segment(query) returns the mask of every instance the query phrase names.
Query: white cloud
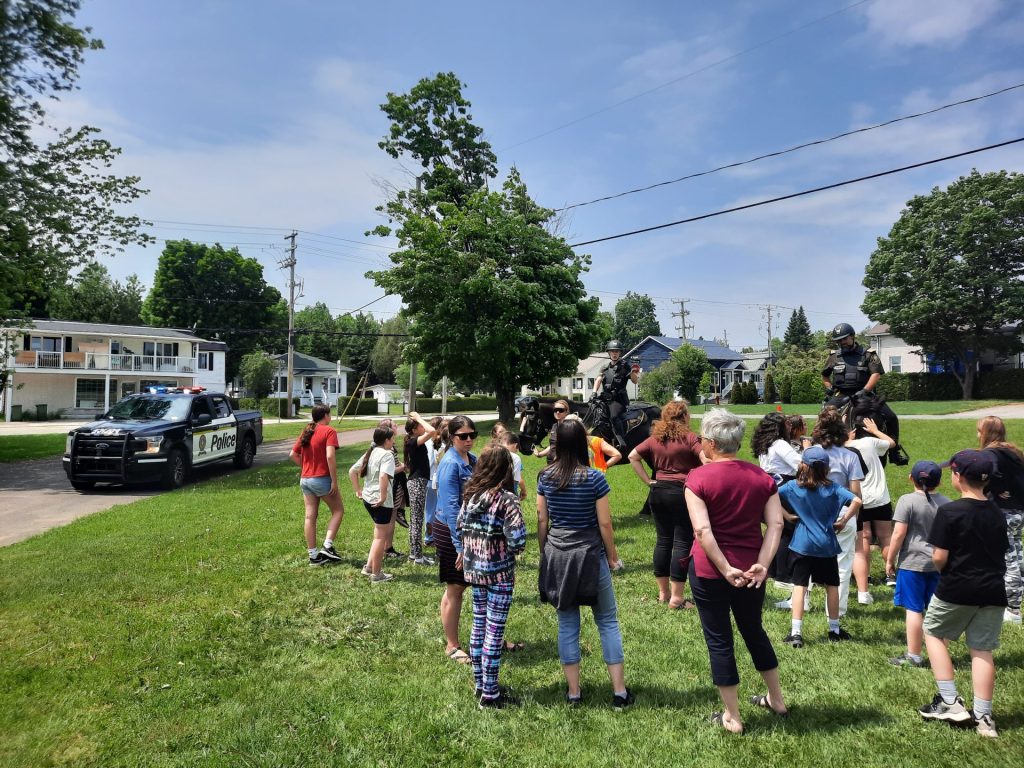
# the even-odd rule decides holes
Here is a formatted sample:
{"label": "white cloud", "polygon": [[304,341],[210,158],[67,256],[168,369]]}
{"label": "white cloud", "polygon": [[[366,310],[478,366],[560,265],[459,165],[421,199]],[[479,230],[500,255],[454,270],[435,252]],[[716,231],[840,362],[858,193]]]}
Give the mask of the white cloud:
{"label": "white cloud", "polygon": [[958,47],[972,33],[993,18],[1003,5],[1002,0],[876,0],[867,6],[864,11],[868,24],[868,33],[886,44],[897,47],[934,46]]}

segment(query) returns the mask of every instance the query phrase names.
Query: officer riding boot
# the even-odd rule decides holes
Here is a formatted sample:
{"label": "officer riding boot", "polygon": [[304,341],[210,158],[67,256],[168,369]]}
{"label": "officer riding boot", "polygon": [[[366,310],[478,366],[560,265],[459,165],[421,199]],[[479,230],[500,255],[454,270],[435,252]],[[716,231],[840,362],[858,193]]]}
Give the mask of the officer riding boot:
{"label": "officer riding boot", "polygon": [[624,416],[625,408],[624,404],[617,400],[614,400],[608,404],[609,408],[609,419],[614,437],[616,442],[616,447],[620,452],[626,449]]}
{"label": "officer riding boot", "polygon": [[616,448],[621,452],[625,453],[627,446],[624,435],[624,428],[623,419],[617,418],[612,420],[612,428],[616,443]]}

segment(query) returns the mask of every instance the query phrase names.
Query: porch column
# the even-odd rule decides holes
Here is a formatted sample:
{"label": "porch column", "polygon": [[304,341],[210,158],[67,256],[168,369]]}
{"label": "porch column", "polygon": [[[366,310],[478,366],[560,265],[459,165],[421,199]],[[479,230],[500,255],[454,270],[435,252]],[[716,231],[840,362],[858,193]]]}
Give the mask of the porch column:
{"label": "porch column", "polygon": [[105,374],[104,384],[105,382],[104,391],[104,413],[110,409],[110,401],[109,403],[110,395],[110,374],[108,370]]}
{"label": "porch column", "polygon": [[9,369],[4,394],[4,416],[7,423],[11,423],[12,413],[12,404],[14,389],[14,369],[13,365]]}

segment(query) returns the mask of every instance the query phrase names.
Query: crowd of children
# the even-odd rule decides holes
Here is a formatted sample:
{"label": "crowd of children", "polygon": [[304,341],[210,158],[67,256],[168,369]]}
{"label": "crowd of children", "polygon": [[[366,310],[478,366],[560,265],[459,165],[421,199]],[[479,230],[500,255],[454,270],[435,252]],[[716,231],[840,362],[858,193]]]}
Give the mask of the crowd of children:
{"label": "crowd of children", "polygon": [[[933,700],[918,710],[923,718],[973,726],[982,736],[997,736],[992,710],[995,669],[993,654],[1004,622],[1019,624],[1023,591],[1021,529],[1024,522],[1024,453],[1006,439],[1005,426],[996,416],[978,422],[978,449],[962,450],[946,462],[958,501],[937,493],[944,469],[935,461],[919,460],[908,475],[914,490],[891,503],[882,459],[895,443],[866,418],[851,431],[835,408],[824,408],[807,438],[801,417],[769,413],[755,429],[751,446],[763,470],[775,479],[787,524],[771,573],[779,586],[792,587],[792,599],[776,605],[792,611],[791,628],[784,642],[798,649],[805,645],[804,619],[812,584],[824,586],[829,643],[851,639],[840,623],[847,611],[850,580],[855,579],[858,605],[874,602],[868,587],[872,544],[880,548],[894,604],[906,611],[906,650],[888,661],[895,666],[923,667],[930,663],[938,690]],[[403,463],[397,461],[394,422],[384,419],[374,431],[373,444],[349,471],[352,485],[374,522],[374,536],[363,572],[375,584],[393,579],[383,568],[384,559],[401,555],[393,547],[394,526],[402,504],[395,499],[396,476],[403,474],[411,506],[409,559],[420,565],[434,565],[423,547],[437,547],[440,578],[447,588],[440,609],[449,658],[472,665],[481,708],[503,708],[514,701],[497,682],[501,653],[523,645],[504,641],[504,627],[512,601],[516,556],[527,543],[520,502],[527,496],[517,436],[498,422],[479,460],[469,451],[478,433],[468,417],[427,422],[413,412],[407,421]],[[333,545],[342,514],[334,456],[339,441],[322,406],[291,451],[291,459],[301,467],[310,564],[322,565],[339,559]],[[948,644],[964,635],[972,660],[973,703],[969,709],[956,690]],[[618,451],[595,440],[580,448],[579,466],[601,465],[602,471],[622,458]],[[473,621],[468,654],[459,645],[459,616],[464,588],[472,587]],[[316,516],[321,499],[333,512],[323,547],[316,548]],[[633,702],[622,681],[620,658],[608,660],[618,704]],[[607,497],[598,493],[579,514],[592,517]],[[580,690],[567,669],[569,702]],[[600,473],[587,483],[608,487]],[[548,509],[552,488],[537,506]],[[618,634],[609,582],[611,619]],[[548,446],[549,462],[558,455]]]}

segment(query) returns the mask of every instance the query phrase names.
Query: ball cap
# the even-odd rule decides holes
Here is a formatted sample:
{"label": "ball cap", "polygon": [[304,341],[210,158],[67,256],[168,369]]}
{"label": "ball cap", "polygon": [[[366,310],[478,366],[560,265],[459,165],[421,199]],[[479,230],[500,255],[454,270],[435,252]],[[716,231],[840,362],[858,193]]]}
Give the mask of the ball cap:
{"label": "ball cap", "polygon": [[987,452],[976,450],[963,450],[954,455],[950,461],[950,470],[970,479],[985,481],[995,472],[996,468],[993,458]]}
{"label": "ball cap", "polygon": [[911,476],[920,486],[928,488],[934,488],[938,486],[941,480],[941,469],[938,464],[932,461],[923,460],[915,463],[911,472]]}
{"label": "ball cap", "polygon": [[828,453],[821,446],[811,446],[804,451],[801,458],[802,462],[810,466],[822,465],[826,467],[830,466],[830,461]]}

